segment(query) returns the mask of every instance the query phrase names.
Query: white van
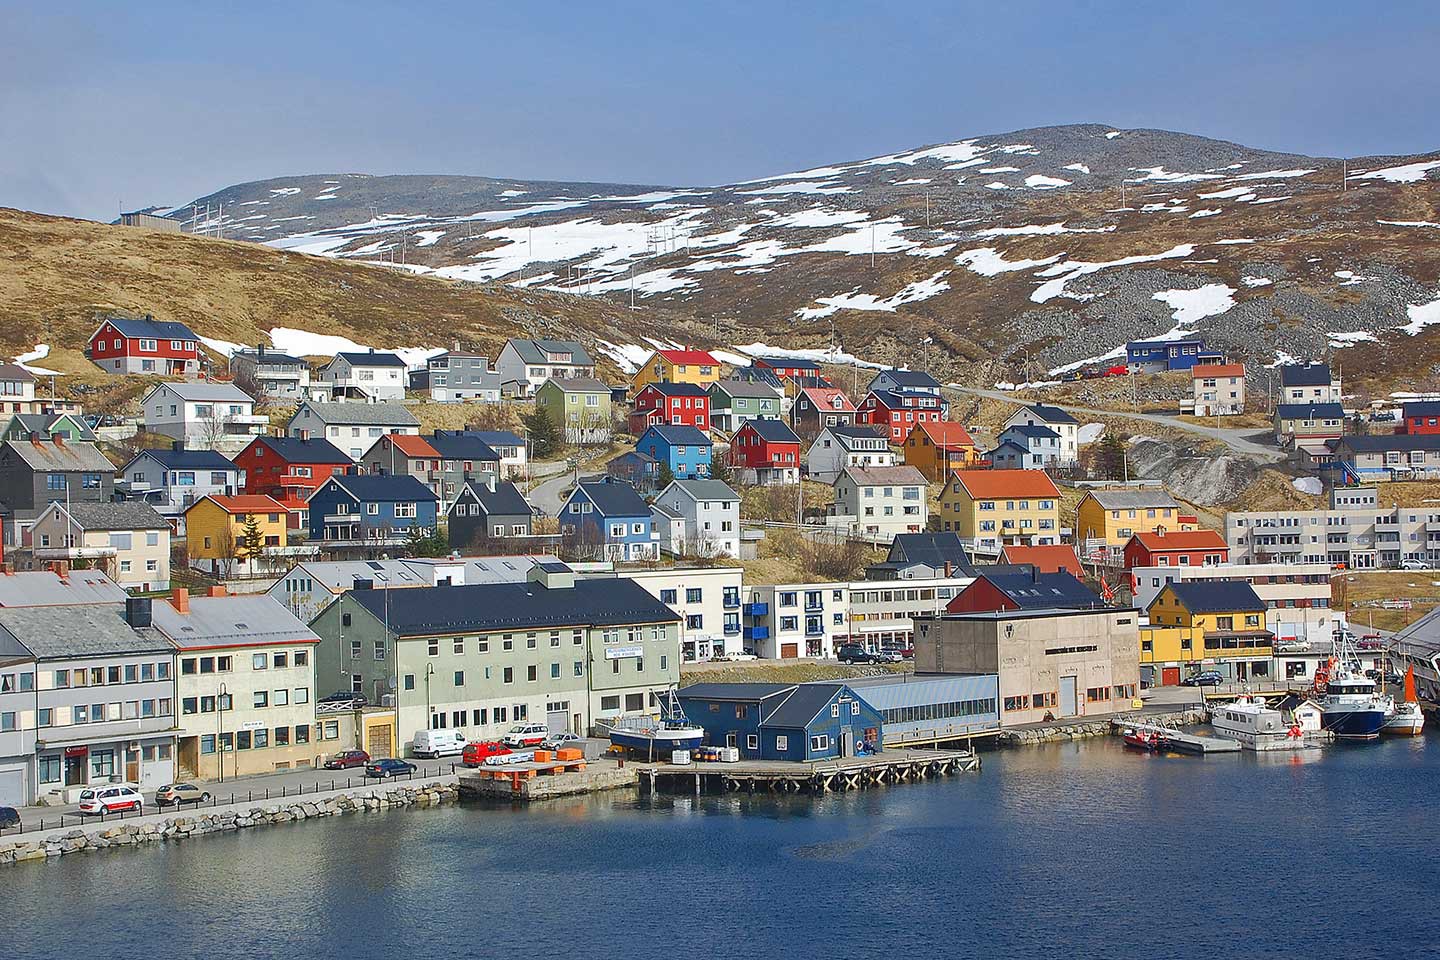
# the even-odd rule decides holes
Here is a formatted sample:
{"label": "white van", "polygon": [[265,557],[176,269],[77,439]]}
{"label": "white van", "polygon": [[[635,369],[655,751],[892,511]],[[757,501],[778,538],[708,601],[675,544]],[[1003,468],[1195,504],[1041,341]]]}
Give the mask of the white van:
{"label": "white van", "polygon": [[412,753],[417,758],[436,758],[446,756],[458,756],[462,754],[467,741],[464,735],[459,731],[455,730],[438,729],[417,731],[412,742]]}

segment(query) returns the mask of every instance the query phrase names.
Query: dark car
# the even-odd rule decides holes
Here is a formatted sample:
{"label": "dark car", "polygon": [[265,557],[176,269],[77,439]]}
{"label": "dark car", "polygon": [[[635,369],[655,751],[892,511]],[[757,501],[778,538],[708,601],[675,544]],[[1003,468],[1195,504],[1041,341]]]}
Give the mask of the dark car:
{"label": "dark car", "polygon": [[1203,671],[1187,677],[1181,681],[1181,685],[1194,687],[1217,686],[1224,682],[1224,678],[1218,671]]}
{"label": "dark car", "polygon": [[846,664],[863,663],[878,663],[885,662],[888,658],[881,654],[872,652],[857,644],[842,644],[837,648],[836,655],[839,661]]}
{"label": "dark car", "polygon": [[6,828],[19,827],[21,823],[20,817],[18,812],[15,808],[0,806],[0,829]]}
{"label": "dark car", "polygon": [[370,756],[365,750],[346,750],[335,754],[326,760],[323,765],[325,769],[338,770],[364,766],[370,761]]}
{"label": "dark car", "polygon": [[415,764],[396,758],[382,758],[366,764],[365,771],[367,776],[379,778],[387,778],[415,772],[417,768]]}

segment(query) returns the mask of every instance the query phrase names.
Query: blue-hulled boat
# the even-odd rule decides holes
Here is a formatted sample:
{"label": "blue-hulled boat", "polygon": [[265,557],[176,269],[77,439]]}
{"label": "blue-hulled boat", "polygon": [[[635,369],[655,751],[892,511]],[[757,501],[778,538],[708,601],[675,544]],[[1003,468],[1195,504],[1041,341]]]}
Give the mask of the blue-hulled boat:
{"label": "blue-hulled boat", "polygon": [[700,746],[704,737],[704,729],[689,722],[674,691],[670,690],[660,702],[661,716],[624,717],[616,721],[609,731],[609,737],[612,744],[658,759],[668,760],[674,750],[692,750]]}
{"label": "blue-hulled boat", "polygon": [[1337,739],[1354,740],[1376,740],[1387,719],[1387,701],[1376,693],[1375,684],[1350,662],[1343,649],[1332,661],[1325,684],[1324,694],[1319,700],[1322,728],[1332,733]]}

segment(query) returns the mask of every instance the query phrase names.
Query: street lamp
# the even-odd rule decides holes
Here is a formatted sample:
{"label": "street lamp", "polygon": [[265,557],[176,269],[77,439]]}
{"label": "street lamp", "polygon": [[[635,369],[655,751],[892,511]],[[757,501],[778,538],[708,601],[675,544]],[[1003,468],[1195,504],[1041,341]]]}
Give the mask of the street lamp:
{"label": "street lamp", "polygon": [[223,758],[223,713],[227,690],[225,683],[220,682],[216,702],[217,724],[216,757],[219,776],[219,782],[224,783]]}

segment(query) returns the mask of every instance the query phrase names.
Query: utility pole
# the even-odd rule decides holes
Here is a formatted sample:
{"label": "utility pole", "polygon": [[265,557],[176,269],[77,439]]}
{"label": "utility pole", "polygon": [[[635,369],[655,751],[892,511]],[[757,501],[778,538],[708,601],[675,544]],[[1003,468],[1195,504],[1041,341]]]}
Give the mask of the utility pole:
{"label": "utility pole", "polygon": [[931,227],[930,208],[930,194],[928,190],[925,192],[926,224],[927,228]]}
{"label": "utility pole", "polygon": [[873,271],[875,267],[875,227],[872,223],[871,238],[872,241],[871,246],[872,247],[871,254],[871,266]]}

